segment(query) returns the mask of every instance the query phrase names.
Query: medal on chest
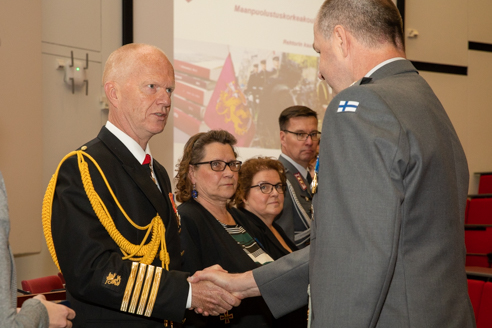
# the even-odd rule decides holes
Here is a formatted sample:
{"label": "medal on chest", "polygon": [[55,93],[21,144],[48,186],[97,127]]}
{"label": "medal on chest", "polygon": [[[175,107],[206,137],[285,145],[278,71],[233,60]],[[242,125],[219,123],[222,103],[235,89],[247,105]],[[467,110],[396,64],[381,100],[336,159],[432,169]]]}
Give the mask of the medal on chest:
{"label": "medal on chest", "polygon": [[319,156],[318,154],[315,166],[314,176],[311,185],[311,190],[313,195],[316,194],[318,186],[318,180],[319,162]]}
{"label": "medal on chest", "polygon": [[178,228],[178,232],[182,231],[181,230],[181,219],[176,207],[174,199],[174,195],[173,193],[169,193],[169,196],[173,209],[176,219]]}

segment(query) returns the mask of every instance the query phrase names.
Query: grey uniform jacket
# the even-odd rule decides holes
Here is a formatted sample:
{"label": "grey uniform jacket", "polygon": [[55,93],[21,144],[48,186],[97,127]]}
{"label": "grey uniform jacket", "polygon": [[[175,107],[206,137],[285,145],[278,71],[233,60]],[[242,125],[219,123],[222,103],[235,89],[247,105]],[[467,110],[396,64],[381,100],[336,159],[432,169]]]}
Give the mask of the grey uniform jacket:
{"label": "grey uniform jacket", "polygon": [[[318,193],[314,197],[314,220],[312,228],[310,249],[304,249],[253,272],[264,298],[274,314],[278,316],[306,300],[305,292],[307,283],[311,284],[313,327],[475,327],[474,315],[468,295],[465,270],[464,215],[469,176],[465,155],[454,129],[444,109],[432,90],[408,60],[398,60],[381,67],[369,78],[365,78],[339,93],[331,102],[325,114],[320,150],[319,183]],[[346,101],[354,101],[355,111],[342,111]],[[309,252],[309,263],[303,257],[301,252]]]}
{"label": "grey uniform jacket", "polygon": [[47,311],[45,307],[39,300],[31,299],[25,301],[19,313],[17,313],[16,306],[17,303],[16,298],[17,291],[15,266],[8,239],[10,228],[7,197],[6,191],[2,174],[0,172],[0,327],[11,328],[28,328],[43,328],[49,326],[49,319]]}
{"label": "grey uniform jacket", "polygon": [[[312,197],[309,185],[307,181],[298,171],[293,164],[281,155],[278,160],[284,165],[287,182],[287,187],[285,193],[283,210],[279,217],[276,219],[276,223],[280,225],[289,238],[295,243],[297,247],[302,248],[306,246],[309,242],[311,227],[311,211]],[[300,182],[296,176],[297,173],[302,182]]]}

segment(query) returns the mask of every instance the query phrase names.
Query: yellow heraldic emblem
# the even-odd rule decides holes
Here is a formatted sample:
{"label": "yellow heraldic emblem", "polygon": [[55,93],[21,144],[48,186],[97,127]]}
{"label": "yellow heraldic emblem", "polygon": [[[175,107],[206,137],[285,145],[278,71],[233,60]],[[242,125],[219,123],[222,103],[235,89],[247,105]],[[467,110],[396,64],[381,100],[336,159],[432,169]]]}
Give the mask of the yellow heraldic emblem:
{"label": "yellow heraldic emblem", "polygon": [[[165,240],[165,227],[161,217],[157,214],[147,226],[139,226],[133,222],[122,207],[111,188],[102,170],[96,161],[84,151],[88,148],[84,146],[80,150],[69,153],[62,159],[49,184],[43,200],[42,219],[45,238],[52,258],[61,272],[54,246],[51,228],[52,206],[58,174],[61,166],[65,160],[72,156],[77,156],[78,165],[81,175],[83,186],[92,207],[99,220],[110,236],[120,249],[123,255],[121,259],[132,261],[132,266],[125,290],[120,311],[134,313],[141,315],[151,316],[159,287],[163,269],[169,270],[170,259]],[[88,164],[84,158],[89,159],[98,170],[108,190],[121,212],[129,223],[137,229],[146,231],[144,238],[139,245],[130,243],[118,230],[106,206],[94,188],[91,178]],[[110,272],[106,279],[105,284],[119,286],[122,278]],[[155,267],[151,264],[158,255],[163,267]]]}
{"label": "yellow heraldic emblem", "polygon": [[221,91],[216,107],[216,110],[219,115],[225,116],[225,123],[233,122],[234,130],[237,135],[244,135],[249,129],[252,123],[252,116],[247,104],[246,98],[240,89],[236,88],[234,80],[233,82],[228,82],[226,91]]}
{"label": "yellow heraldic emblem", "polygon": [[116,273],[112,273],[110,272],[106,278],[106,280],[105,284],[109,284],[117,286],[119,286],[121,281],[121,276],[116,276]]}

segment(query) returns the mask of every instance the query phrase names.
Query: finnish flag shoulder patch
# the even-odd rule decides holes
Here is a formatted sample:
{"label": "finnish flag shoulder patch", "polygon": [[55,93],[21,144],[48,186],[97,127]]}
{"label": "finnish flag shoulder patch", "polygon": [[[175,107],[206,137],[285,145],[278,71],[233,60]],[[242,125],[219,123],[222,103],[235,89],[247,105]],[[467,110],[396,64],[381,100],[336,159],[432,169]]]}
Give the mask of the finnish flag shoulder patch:
{"label": "finnish flag shoulder patch", "polygon": [[337,113],[346,112],[356,112],[359,102],[355,101],[340,101]]}

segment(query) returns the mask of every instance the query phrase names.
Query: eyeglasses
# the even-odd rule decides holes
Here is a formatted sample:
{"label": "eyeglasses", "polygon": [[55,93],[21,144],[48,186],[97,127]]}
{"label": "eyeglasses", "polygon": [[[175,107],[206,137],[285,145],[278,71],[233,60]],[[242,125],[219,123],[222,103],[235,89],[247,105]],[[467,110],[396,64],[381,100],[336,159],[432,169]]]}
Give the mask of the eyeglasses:
{"label": "eyeglasses", "polygon": [[214,171],[224,171],[227,165],[228,167],[229,165],[230,170],[234,172],[238,172],[240,170],[242,162],[240,161],[233,161],[227,162],[220,160],[214,160],[212,161],[195,163],[191,165],[193,165],[210,164],[211,169]]}
{"label": "eyeglasses", "polygon": [[312,140],[315,141],[319,139],[319,135],[322,133],[318,131],[307,133],[301,132],[301,133],[289,131],[287,130],[282,130],[282,131],[290,133],[296,135],[298,141],[304,141],[308,139],[308,137],[311,137]]}
{"label": "eyeglasses", "polygon": [[262,193],[266,194],[270,194],[273,190],[274,187],[279,194],[283,194],[285,190],[285,186],[281,183],[278,183],[274,185],[269,183],[264,182],[250,187],[251,188],[259,187]]}

